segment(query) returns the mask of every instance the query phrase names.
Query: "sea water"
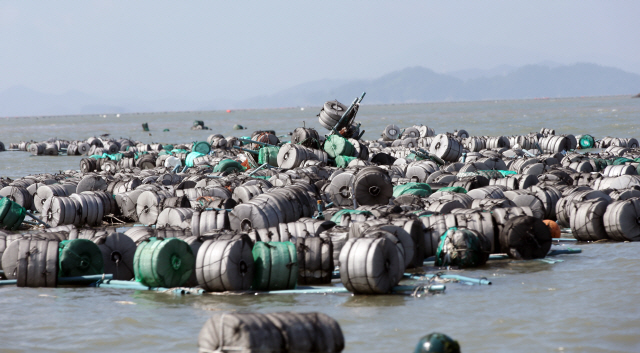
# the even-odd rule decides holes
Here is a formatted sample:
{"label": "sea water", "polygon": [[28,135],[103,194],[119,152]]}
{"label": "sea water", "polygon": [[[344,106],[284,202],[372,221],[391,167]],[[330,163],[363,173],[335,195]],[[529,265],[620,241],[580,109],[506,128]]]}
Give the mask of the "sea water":
{"label": "sea water", "polygon": [[[223,312],[319,311],[337,319],[346,339],[346,352],[411,352],[421,336],[434,331],[445,333],[459,341],[463,352],[640,352],[640,243],[613,243],[580,243],[569,246],[582,249],[582,253],[553,257],[561,262],[499,260],[489,262],[481,268],[447,272],[476,278],[485,277],[491,280],[491,286],[447,283],[445,294],[419,296],[401,295],[357,296],[346,294],[229,295],[177,296],[167,293],[95,288],[32,288],[0,287],[0,352],[178,352],[197,351],[197,336],[205,321],[213,314]],[[640,138],[640,100],[626,97],[596,97],[590,98],[467,102],[371,106],[364,101],[357,118],[365,132],[364,139],[377,139],[385,125],[393,123],[403,128],[419,123],[434,128],[437,133],[465,129],[472,135],[511,135],[539,131],[541,127],[554,128],[558,133],[591,134],[598,138],[607,136]],[[54,137],[71,140],[106,134],[116,138],[127,137],[145,142],[182,143],[203,140],[212,133],[239,136],[261,129],[273,129],[281,136],[304,124],[322,131],[317,120],[318,107],[284,109],[169,113],[7,118],[0,118],[0,140],[6,144],[23,140],[41,141]],[[15,178],[30,174],[79,168],[80,157],[58,156],[32,156],[24,152],[1,152],[0,157],[0,176]],[[190,131],[193,120],[203,120],[211,131]],[[441,269],[426,267],[417,272],[436,273]],[[233,124],[242,124],[247,130],[232,130]],[[150,132],[143,132],[140,125],[149,123]]]}

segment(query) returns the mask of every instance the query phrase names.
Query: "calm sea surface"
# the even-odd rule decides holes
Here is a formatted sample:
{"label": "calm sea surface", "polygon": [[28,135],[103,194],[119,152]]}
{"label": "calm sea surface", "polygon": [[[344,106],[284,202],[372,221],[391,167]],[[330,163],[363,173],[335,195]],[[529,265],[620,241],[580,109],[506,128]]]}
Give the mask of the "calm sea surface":
{"label": "calm sea surface", "polygon": [[[457,339],[465,352],[640,352],[640,243],[580,244],[570,246],[581,248],[582,254],[557,256],[562,262],[551,264],[538,261],[492,261],[480,269],[450,272],[472,277],[487,277],[494,283],[490,286],[472,286],[448,282],[445,294],[417,298],[399,295],[373,296],[330,295],[182,296],[153,292],[88,288],[31,288],[0,287],[0,352],[184,352],[197,350],[197,336],[204,322],[215,312],[321,311],[338,320],[346,338],[346,352],[411,352],[421,336],[434,331],[443,332]],[[472,135],[511,135],[538,131],[542,127],[554,128],[559,133],[589,133],[595,136],[640,137],[640,100],[626,97],[588,98],[373,106],[363,105],[357,117],[366,131],[365,139],[376,139],[386,124],[395,123],[401,127],[422,124],[435,128],[437,133],[464,128]],[[23,140],[82,139],[107,133],[114,137],[128,137],[145,142],[181,143],[205,139],[212,132],[238,136],[259,129],[274,129],[279,134],[284,134],[303,124],[320,129],[316,116],[319,106],[293,109],[170,113],[10,118],[0,118],[0,140],[6,144]],[[2,152],[0,156],[0,176],[16,178],[28,174],[79,168],[79,157],[36,157],[23,152]],[[203,120],[213,131],[190,131],[193,120]],[[247,131],[233,131],[232,126],[237,123],[247,126]],[[140,128],[143,122],[149,122],[151,136]],[[438,269],[425,266],[424,272],[435,273]]]}

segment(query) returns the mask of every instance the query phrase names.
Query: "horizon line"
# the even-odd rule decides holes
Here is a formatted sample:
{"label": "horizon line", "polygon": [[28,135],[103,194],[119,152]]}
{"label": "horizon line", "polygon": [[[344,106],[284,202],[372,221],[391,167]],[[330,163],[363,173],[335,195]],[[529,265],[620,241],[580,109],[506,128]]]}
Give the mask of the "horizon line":
{"label": "horizon line", "polygon": [[[235,111],[275,110],[282,110],[306,108],[321,108],[322,104],[318,105],[304,105],[283,107],[263,108],[247,108],[225,109],[203,110],[180,110],[172,111],[150,112],[111,113],[72,114],[52,115],[37,115],[15,116],[1,116],[0,119],[46,118],[67,117],[93,117],[91,116],[100,117],[112,115],[120,115],[120,117],[128,115],[159,115],[172,114],[195,113],[226,112],[231,113]],[[631,94],[619,95],[570,96],[564,97],[544,97],[500,99],[464,100],[440,101],[411,102],[397,103],[383,103],[365,104],[369,106],[415,105],[445,104],[450,103],[461,104],[479,102],[493,102],[524,101],[548,101],[595,98],[627,97],[631,99],[637,98],[635,94]]]}

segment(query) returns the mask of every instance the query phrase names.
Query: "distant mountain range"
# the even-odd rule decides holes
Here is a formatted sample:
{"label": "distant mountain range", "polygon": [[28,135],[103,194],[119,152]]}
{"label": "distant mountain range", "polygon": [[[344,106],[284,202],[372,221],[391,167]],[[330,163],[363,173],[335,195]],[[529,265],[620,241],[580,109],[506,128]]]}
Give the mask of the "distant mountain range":
{"label": "distant mountain range", "polygon": [[565,66],[549,63],[531,65],[518,68],[505,65],[489,70],[463,70],[442,75],[423,67],[413,67],[393,72],[372,80],[324,80],[305,83],[273,94],[237,101],[202,102],[172,99],[146,101],[133,99],[121,100],[107,100],[73,91],[60,95],[43,94],[24,87],[14,87],[0,93],[0,116],[56,115],[201,110],[289,107],[298,106],[318,106],[328,100],[337,99],[346,103],[363,91],[367,92],[366,104],[390,104],[427,102],[533,98],[614,95],[634,95],[640,92],[640,75],[623,71],[619,69],[584,63]]}
{"label": "distant mountain range", "polygon": [[640,92],[640,75],[626,72],[619,69],[590,64],[577,64],[569,66],[552,67],[540,65],[533,65],[516,68],[502,67],[503,73],[497,72],[493,77],[485,77],[472,72],[458,72],[453,74],[461,76],[474,74],[476,78],[464,80],[449,74],[440,74],[422,67],[413,67],[390,73],[374,80],[361,80],[351,81],[331,88],[315,89],[309,84],[301,85],[269,96],[257,97],[240,102],[238,105],[249,108],[316,105],[329,99],[348,101],[363,91],[367,92],[366,104],[414,103],[423,102],[537,98],[544,97],[563,97],[613,95],[632,95]]}

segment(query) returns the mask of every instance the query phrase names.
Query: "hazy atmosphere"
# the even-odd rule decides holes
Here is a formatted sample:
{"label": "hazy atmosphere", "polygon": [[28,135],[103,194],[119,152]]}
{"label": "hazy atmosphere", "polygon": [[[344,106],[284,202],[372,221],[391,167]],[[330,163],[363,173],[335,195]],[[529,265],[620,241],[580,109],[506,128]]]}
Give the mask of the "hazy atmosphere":
{"label": "hazy atmosphere", "polygon": [[[538,64],[551,68],[587,62],[640,75],[640,46],[638,42],[640,2],[549,1],[523,2],[489,1],[468,1],[446,2],[424,1],[382,2],[358,1],[288,2],[282,1],[257,2],[77,1],[1,1],[0,11],[0,116],[10,116],[110,111],[213,109],[259,107],[262,103],[251,98],[272,94],[311,81],[305,88],[318,91],[334,88],[354,80],[372,80],[406,68],[419,67],[463,80],[507,74],[525,65]],[[367,85],[357,85],[344,97],[321,97],[315,104],[334,98],[349,100]],[[554,95],[593,95],[602,93],[562,91]],[[498,98],[452,94],[451,99]],[[306,100],[284,99],[282,104],[304,105]],[[420,101],[439,101],[443,98],[420,96]],[[630,75],[633,85],[640,80],[640,76]]]}

